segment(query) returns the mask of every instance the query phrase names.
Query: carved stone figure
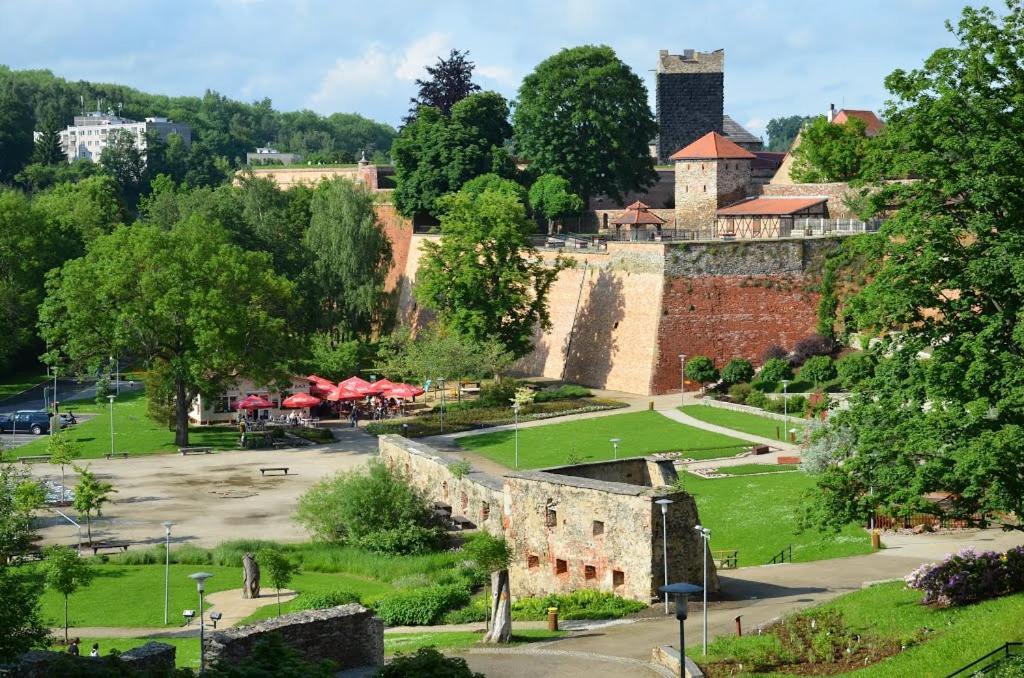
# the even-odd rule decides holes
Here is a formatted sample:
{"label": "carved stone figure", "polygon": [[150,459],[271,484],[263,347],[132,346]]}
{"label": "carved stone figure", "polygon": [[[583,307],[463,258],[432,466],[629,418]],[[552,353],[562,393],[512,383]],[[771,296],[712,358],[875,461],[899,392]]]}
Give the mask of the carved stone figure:
{"label": "carved stone figure", "polygon": [[260,571],[254,555],[250,552],[246,552],[243,557],[243,587],[242,598],[260,598]]}
{"label": "carved stone figure", "polygon": [[491,626],[482,642],[493,643],[507,643],[511,641],[512,630],[511,609],[508,570],[502,570],[491,573],[492,600],[491,605]]}

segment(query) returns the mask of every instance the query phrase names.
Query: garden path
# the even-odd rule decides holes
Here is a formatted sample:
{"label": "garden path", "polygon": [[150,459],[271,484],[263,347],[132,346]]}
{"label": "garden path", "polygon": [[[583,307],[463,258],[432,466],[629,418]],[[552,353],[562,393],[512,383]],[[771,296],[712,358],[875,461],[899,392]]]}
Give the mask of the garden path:
{"label": "garden path", "polygon": [[[260,598],[242,598],[242,588],[237,589],[220,591],[207,595],[206,600],[211,606],[213,612],[220,612],[223,616],[218,624],[218,628],[228,628],[236,625],[245,618],[256,612],[260,607],[277,604],[277,590],[269,587],[262,587]],[[297,596],[297,592],[283,588],[280,592],[280,603],[288,602]]]}

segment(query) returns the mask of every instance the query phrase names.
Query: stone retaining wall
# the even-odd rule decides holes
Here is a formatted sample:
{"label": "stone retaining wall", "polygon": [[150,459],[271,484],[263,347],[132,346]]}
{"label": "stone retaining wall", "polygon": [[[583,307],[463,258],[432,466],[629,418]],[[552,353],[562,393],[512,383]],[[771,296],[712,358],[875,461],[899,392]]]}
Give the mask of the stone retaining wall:
{"label": "stone retaining wall", "polygon": [[104,668],[113,671],[120,667],[126,671],[126,675],[146,676],[150,678],[169,678],[174,675],[176,650],[174,646],[157,642],[149,642],[144,645],[122,652],[116,661],[110,656],[94,658],[86,656],[73,656],[63,652],[41,651],[33,651],[20,656],[16,662],[8,664],[0,664],[0,678],[59,678],[63,676],[82,675],[89,675]]}
{"label": "stone retaining wall", "polygon": [[370,610],[356,603],[322,610],[312,610],[288,614],[255,624],[212,632],[205,637],[206,661],[236,662],[248,656],[259,641],[271,634],[278,635],[285,645],[297,651],[305,661],[315,663],[326,660],[333,662],[339,670],[384,665],[383,622]]}

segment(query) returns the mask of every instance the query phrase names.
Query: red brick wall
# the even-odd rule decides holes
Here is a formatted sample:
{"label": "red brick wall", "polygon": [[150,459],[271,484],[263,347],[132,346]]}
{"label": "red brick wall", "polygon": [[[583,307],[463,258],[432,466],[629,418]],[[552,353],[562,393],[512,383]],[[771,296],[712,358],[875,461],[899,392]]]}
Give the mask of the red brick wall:
{"label": "red brick wall", "polygon": [[394,205],[390,203],[376,203],[375,208],[378,219],[382,225],[385,233],[392,243],[392,266],[388,274],[385,284],[385,291],[391,291],[398,287],[400,279],[404,273],[408,259],[412,232],[413,231],[411,221],[398,213]]}
{"label": "red brick wall", "polygon": [[666,279],[663,293],[662,312],[658,335],[658,354],[652,388],[654,393],[678,392],[680,376],[679,354],[709,356],[720,369],[732,357],[744,357],[757,364],[763,351],[774,343],[790,348],[800,339],[815,331],[819,294],[807,290],[812,281],[804,275],[778,274],[754,276],[728,275]]}

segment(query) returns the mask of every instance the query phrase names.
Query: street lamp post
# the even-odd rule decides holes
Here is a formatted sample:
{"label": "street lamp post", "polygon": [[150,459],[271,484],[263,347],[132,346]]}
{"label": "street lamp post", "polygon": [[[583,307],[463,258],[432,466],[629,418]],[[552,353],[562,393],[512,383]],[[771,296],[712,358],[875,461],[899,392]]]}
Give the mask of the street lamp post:
{"label": "street lamp post", "polygon": [[169,582],[169,555],[171,528],[174,523],[170,521],[164,521],[163,525],[165,528],[165,568],[164,625],[168,625]]}
{"label": "street lamp post", "polygon": [[704,554],[703,561],[703,625],[702,648],[702,655],[707,656],[708,618],[707,597],[708,557],[709,549],[710,529],[705,528],[698,524],[694,527],[701,537]]}
{"label": "street lamp post", "polygon": [[196,581],[199,598],[199,608],[198,613],[200,617],[200,674],[202,675],[205,671],[205,652],[204,643],[205,639],[204,626],[204,612],[203,608],[204,602],[204,584],[205,580],[214,575],[204,572],[200,572],[189,575],[190,578]]}
{"label": "street lamp post", "polygon": [[445,398],[445,392],[444,388],[445,378],[439,378],[438,381],[441,392],[440,422],[440,433],[444,434],[443,433],[444,420]]}
{"label": "street lamp post", "polygon": [[617,455],[619,443],[621,442],[621,439],[616,437],[616,438],[609,439],[613,447],[613,459],[617,461]]}
{"label": "street lamp post", "polygon": [[674,584],[663,586],[658,589],[665,594],[673,594],[676,598],[676,617],[679,622],[679,633],[680,647],[679,651],[680,659],[680,677],[686,676],[685,637],[684,621],[687,619],[687,603],[689,595],[701,592],[702,587],[687,583],[674,583]]}
{"label": "street lamp post", "polygon": [[681,405],[685,405],[685,364],[686,354],[680,354],[679,356],[681,363]]}
{"label": "street lamp post", "polygon": [[520,411],[520,403],[513,399],[512,402],[512,408],[514,413],[515,439],[515,468],[518,469],[519,465],[519,446],[518,423],[518,419]]}
{"label": "street lamp post", "polygon": [[112,394],[107,396],[109,401],[110,415],[110,441],[111,449],[110,447],[111,459],[113,459],[115,451],[114,432],[114,425],[113,404],[116,396]]}
{"label": "street lamp post", "polygon": [[[663,528],[663,557],[664,585],[668,587],[668,572],[667,549],[667,514],[668,506],[674,502],[666,497],[655,501],[661,508]],[[664,600],[665,614],[669,614],[669,597],[666,591]]]}
{"label": "street lamp post", "polygon": [[788,385],[791,381],[787,379],[783,379],[782,381],[784,388],[784,437],[788,440],[788,392]]}

